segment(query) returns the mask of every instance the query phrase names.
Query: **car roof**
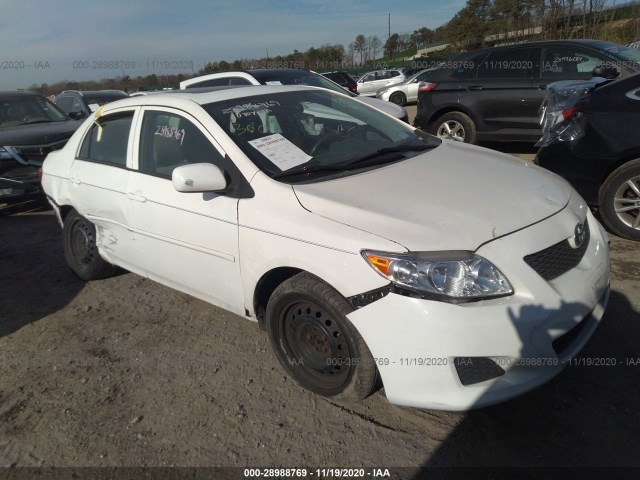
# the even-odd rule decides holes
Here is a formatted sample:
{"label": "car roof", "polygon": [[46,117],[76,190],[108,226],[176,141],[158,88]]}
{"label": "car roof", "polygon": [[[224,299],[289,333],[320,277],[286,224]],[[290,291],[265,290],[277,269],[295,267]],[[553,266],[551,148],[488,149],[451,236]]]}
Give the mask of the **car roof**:
{"label": "car roof", "polygon": [[498,50],[526,47],[542,47],[546,46],[577,45],[587,46],[610,45],[618,45],[613,42],[595,39],[568,39],[566,40],[550,40],[526,42],[482,48],[462,53],[462,55],[470,55]]}
{"label": "car roof", "polygon": [[328,90],[317,87],[282,85],[246,85],[248,86],[220,87],[210,87],[170,91],[153,95],[144,95],[126,98],[106,104],[102,107],[104,113],[119,108],[131,106],[167,106],[179,108],[184,108],[193,103],[200,105],[221,101],[246,98],[260,95],[296,91],[303,91],[311,89],[315,91],[331,92]]}
{"label": "car roof", "polygon": [[13,97],[30,96],[41,96],[40,94],[33,92],[25,90],[21,90],[17,91],[0,91],[0,98],[9,98]]}
{"label": "car roof", "polygon": [[79,94],[83,96],[114,96],[129,95],[125,92],[120,90],[108,89],[103,90],[66,90],[60,93],[60,95],[67,94]]}

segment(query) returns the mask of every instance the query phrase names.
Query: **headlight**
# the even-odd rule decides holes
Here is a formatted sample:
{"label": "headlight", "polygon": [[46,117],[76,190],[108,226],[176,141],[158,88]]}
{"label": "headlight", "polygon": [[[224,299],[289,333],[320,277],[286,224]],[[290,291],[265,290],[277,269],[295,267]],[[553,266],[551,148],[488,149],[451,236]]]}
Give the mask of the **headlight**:
{"label": "headlight", "polygon": [[467,251],[433,252],[415,252],[400,254],[372,251],[362,251],[363,257],[378,273],[400,287],[424,294],[440,297],[444,300],[476,300],[513,294],[513,290],[509,282],[496,266],[484,258]]}

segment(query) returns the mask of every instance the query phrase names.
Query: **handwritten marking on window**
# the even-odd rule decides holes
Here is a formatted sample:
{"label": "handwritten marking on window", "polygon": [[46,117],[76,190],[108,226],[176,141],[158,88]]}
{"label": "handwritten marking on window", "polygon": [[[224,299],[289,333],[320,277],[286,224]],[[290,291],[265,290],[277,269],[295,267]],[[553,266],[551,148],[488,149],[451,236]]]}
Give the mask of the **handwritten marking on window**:
{"label": "handwritten marking on window", "polygon": [[181,147],[185,137],[185,129],[179,129],[175,127],[163,125],[158,125],[160,126],[156,126],[156,130],[154,135],[158,135],[165,138],[174,139],[180,142]]}

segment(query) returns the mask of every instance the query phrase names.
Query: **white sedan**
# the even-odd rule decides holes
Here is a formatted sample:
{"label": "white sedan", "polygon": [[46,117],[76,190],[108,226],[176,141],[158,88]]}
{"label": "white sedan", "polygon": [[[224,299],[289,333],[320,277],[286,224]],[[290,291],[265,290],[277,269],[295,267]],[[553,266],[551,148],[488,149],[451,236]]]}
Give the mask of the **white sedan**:
{"label": "white sedan", "polygon": [[409,103],[416,103],[418,99],[418,92],[419,88],[423,82],[427,83],[429,75],[437,68],[430,68],[419,72],[412,76],[404,82],[387,86],[379,90],[376,94],[377,99],[388,101],[397,105],[403,106]]}
{"label": "white sedan", "polygon": [[201,93],[181,92],[136,97],[104,105],[79,128],[63,149],[50,153],[43,166],[43,186],[63,228],[64,253],[70,268],[84,281],[107,277],[117,265],[258,322],[267,332],[280,364],[299,384],[319,394],[340,399],[363,399],[374,391],[380,378],[389,402],[416,407],[462,410],[501,402],[540,385],[556,375],[585,344],[601,320],[609,292],[609,256],[607,236],[580,196],[560,177],[510,156],[477,147],[439,140],[344,95],[310,87],[262,86]]}

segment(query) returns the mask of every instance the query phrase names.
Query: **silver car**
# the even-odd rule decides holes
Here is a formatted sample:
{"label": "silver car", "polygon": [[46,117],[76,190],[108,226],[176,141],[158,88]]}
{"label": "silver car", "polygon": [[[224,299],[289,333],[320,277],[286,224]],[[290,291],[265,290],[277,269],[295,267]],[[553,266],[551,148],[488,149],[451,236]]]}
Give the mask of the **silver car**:
{"label": "silver car", "polygon": [[395,84],[379,89],[375,98],[391,102],[400,106],[403,106],[408,103],[413,103],[417,102],[418,94],[418,90],[421,82],[425,82],[429,76],[436,68],[430,68],[418,72],[402,83]]}
{"label": "silver car", "polygon": [[363,75],[357,82],[357,90],[360,95],[374,97],[379,89],[381,89],[389,85],[404,82],[406,78],[401,69],[385,69],[383,70],[372,71]]}

